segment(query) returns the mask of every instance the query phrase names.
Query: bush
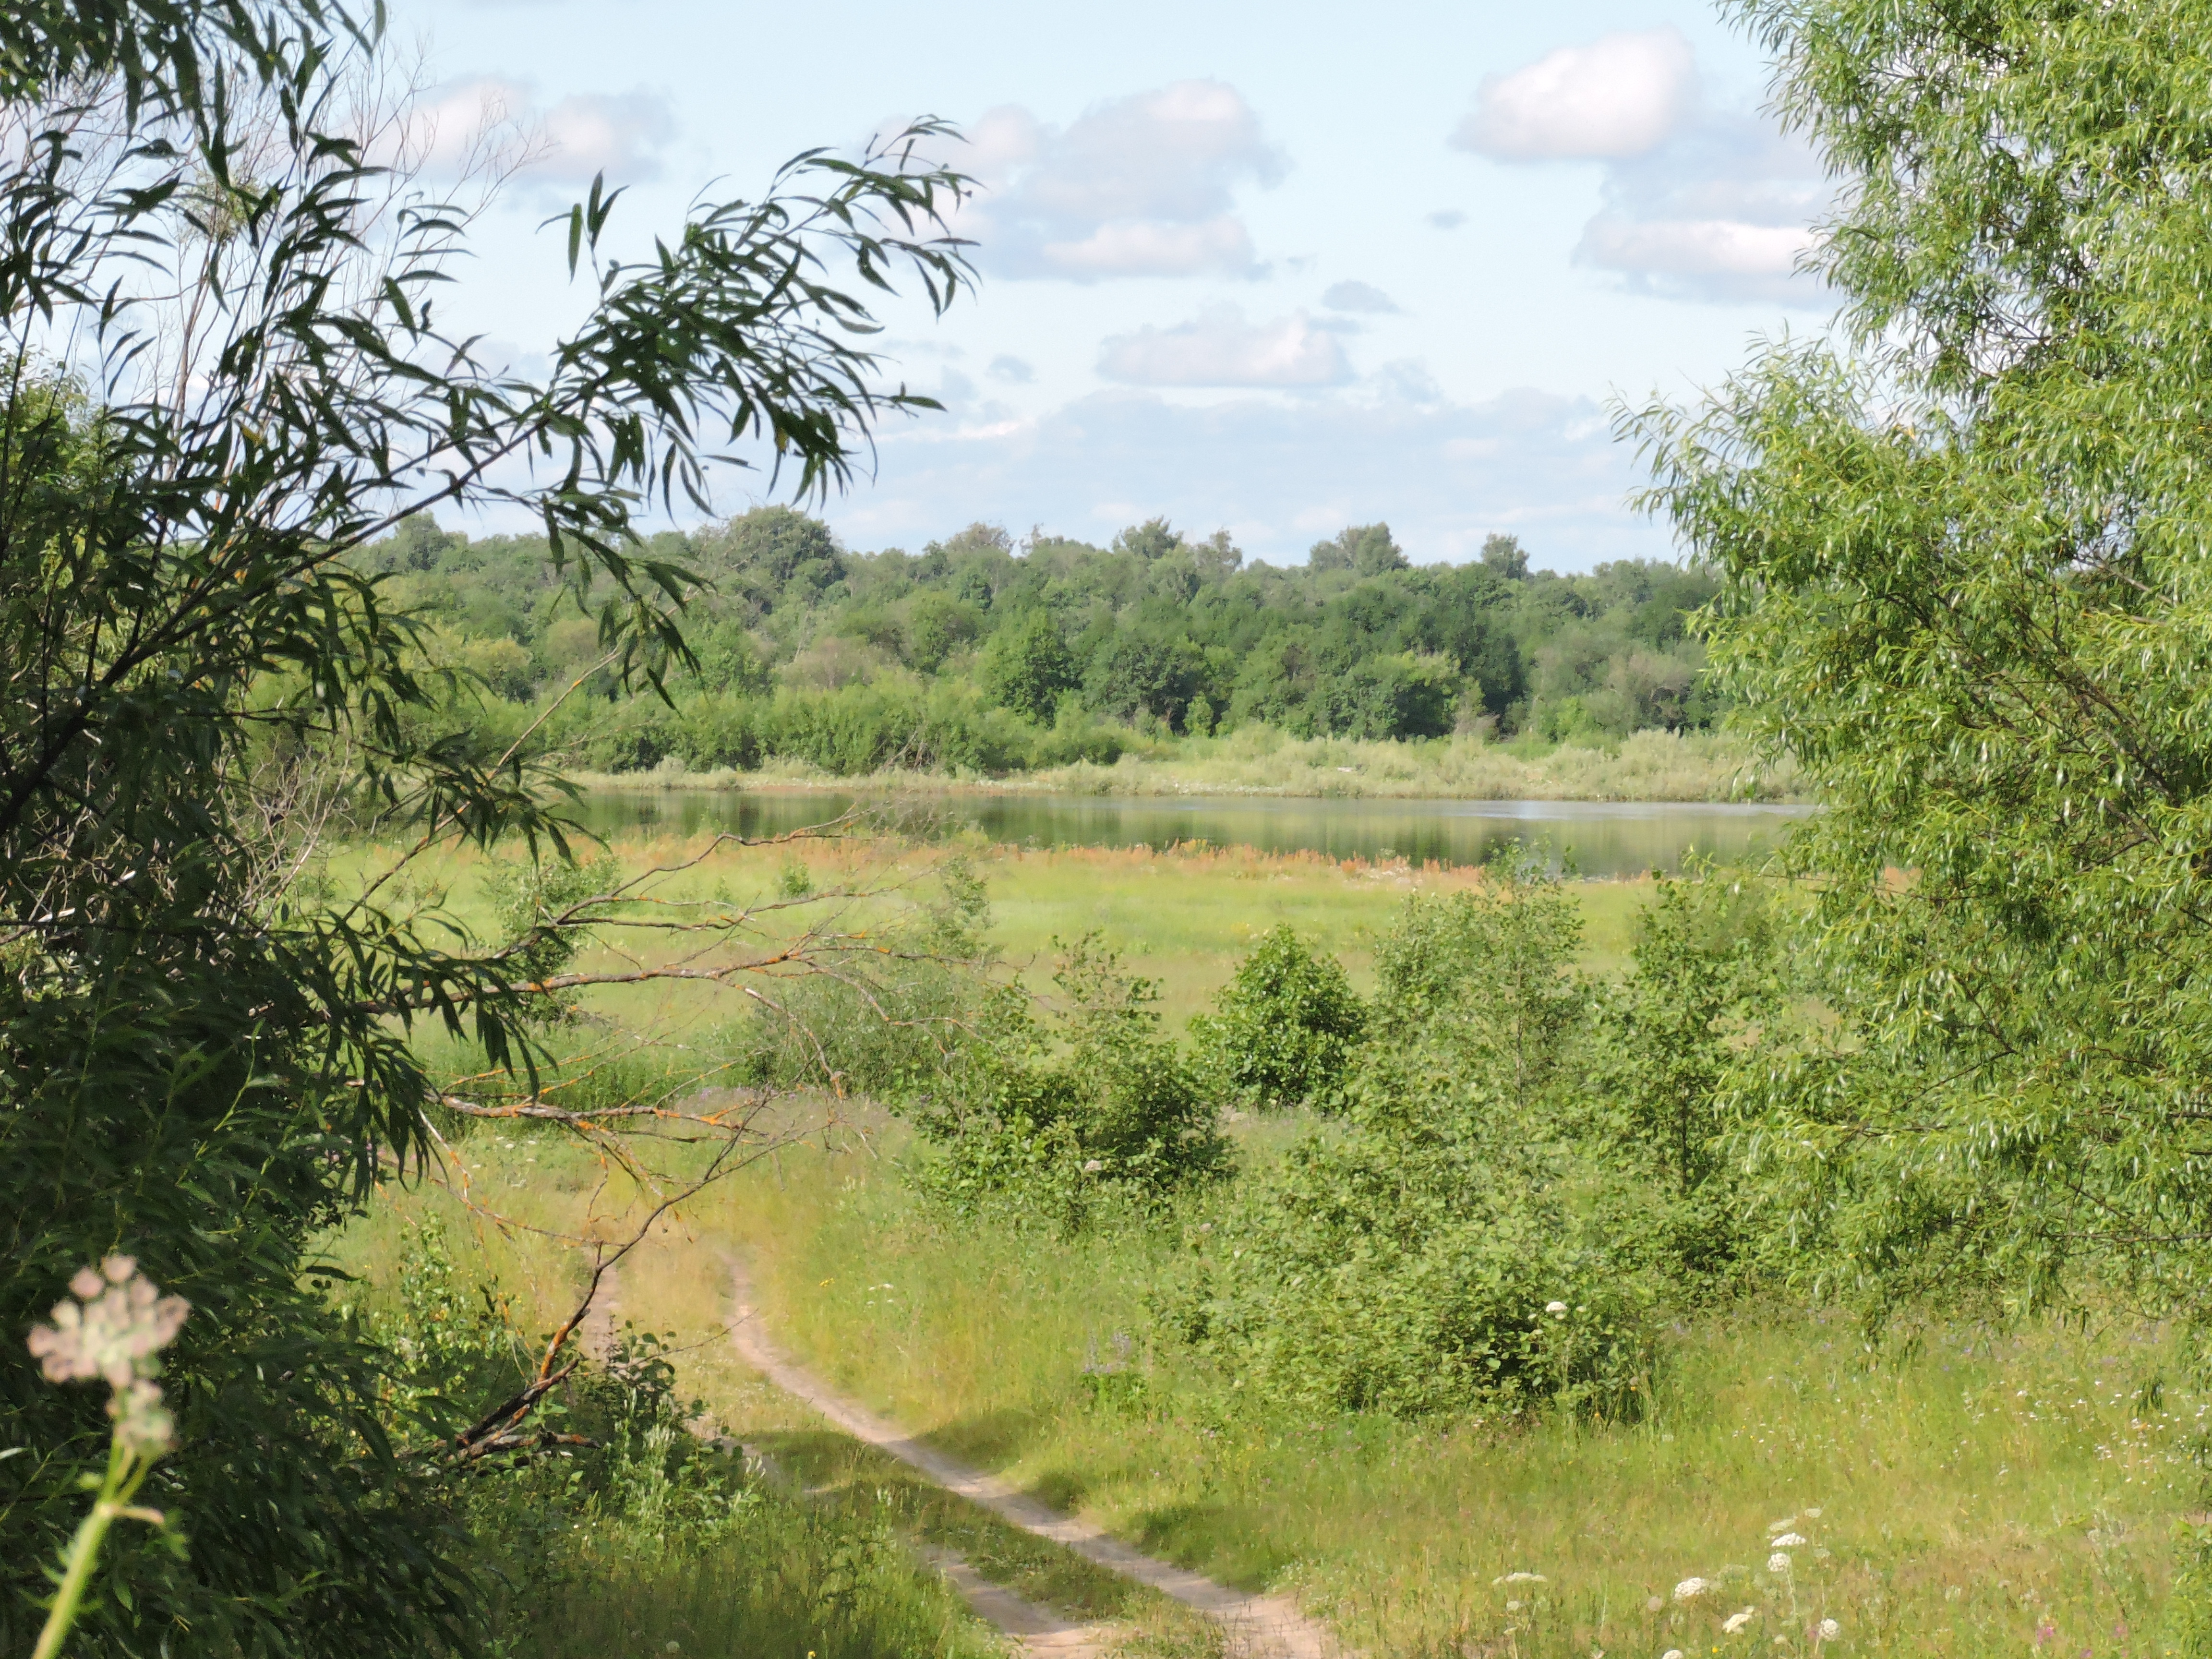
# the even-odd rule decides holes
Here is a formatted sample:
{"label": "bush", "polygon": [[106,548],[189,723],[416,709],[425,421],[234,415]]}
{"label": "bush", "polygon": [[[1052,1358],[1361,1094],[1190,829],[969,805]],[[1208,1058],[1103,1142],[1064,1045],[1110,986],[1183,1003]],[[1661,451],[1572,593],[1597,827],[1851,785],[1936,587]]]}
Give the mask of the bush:
{"label": "bush", "polygon": [[1366,1027],[1367,1012],[1336,959],[1309,953],[1287,923],[1270,932],[1243,962],[1233,981],[1216,997],[1216,1012],[1191,1021],[1200,1072],[1225,1098],[1262,1111],[1282,1112],[1309,1103],[1334,1108],[1350,1055]]}
{"label": "bush", "polygon": [[1556,884],[1522,865],[1478,892],[1410,900],[1379,954],[1376,1036],[1346,1097],[1349,1133],[1308,1136],[1207,1235],[1197,1235],[1190,1275],[1163,1304],[1170,1327],[1244,1383],[1273,1396],[1325,1407],[1414,1416],[1481,1407],[1510,1411],[1537,1399],[1617,1415],[1638,1410],[1647,1387],[1661,1285],[1650,1270],[1651,1191],[1577,1138],[1574,1079],[1596,993],[1568,970],[1578,944],[1578,911]]}
{"label": "bush", "polygon": [[925,1190],[961,1214],[994,1208],[1016,1219],[1041,1218],[1067,1232],[1085,1225],[1102,1203],[1151,1208],[1179,1188],[1226,1174],[1228,1147],[1210,1102],[1172,1042],[1159,1036],[1155,982],[1121,973],[1117,959],[1091,933],[1065,950],[1054,978],[1068,1005],[1048,1023],[1038,1018],[1019,982],[997,988],[978,1019],[979,1039],[959,1052],[936,1092],[915,1104],[915,1125],[944,1154],[919,1172]]}

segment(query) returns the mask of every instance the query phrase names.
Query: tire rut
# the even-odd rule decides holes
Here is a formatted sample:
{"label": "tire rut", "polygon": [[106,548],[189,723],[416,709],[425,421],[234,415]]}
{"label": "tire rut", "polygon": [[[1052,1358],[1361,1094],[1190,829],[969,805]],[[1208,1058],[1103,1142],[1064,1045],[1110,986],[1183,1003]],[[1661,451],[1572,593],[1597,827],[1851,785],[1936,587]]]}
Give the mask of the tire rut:
{"label": "tire rut", "polygon": [[[1107,1570],[1147,1586],[1219,1623],[1231,1659],[1340,1659],[1343,1650],[1329,1632],[1285,1595],[1249,1595],[1219,1583],[1206,1576],[1142,1553],[1087,1520],[1056,1511],[1010,1483],[939,1451],[841,1394],[784,1354],[765,1333],[743,1263],[732,1257],[732,1342],[741,1359],[845,1432],[916,1469],[933,1483]],[[1040,1646],[1040,1650],[1070,1651],[1072,1648]]]}

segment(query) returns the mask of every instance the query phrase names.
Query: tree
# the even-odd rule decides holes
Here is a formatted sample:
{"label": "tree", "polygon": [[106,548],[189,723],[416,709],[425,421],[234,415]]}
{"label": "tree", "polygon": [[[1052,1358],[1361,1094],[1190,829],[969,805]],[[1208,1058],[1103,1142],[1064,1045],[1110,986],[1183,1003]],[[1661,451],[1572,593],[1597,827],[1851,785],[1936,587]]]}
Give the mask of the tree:
{"label": "tree", "polygon": [[[0,94],[12,135],[0,158],[0,1330],[24,1332],[81,1267],[123,1244],[195,1310],[167,1366],[181,1449],[150,1475],[144,1497],[185,1526],[190,1554],[136,1540],[76,1633],[84,1650],[411,1654],[468,1638],[470,1591],[429,1460],[398,1455],[377,1357],[302,1279],[315,1240],[385,1176],[422,1168],[436,1091],[406,1039],[427,1018],[518,1068],[523,1103],[445,1099],[441,1110],[522,1112],[536,1081],[532,1013],[590,976],[527,977],[538,945],[616,918],[634,894],[601,890],[543,911],[514,939],[475,942],[403,896],[410,860],[459,841],[558,859],[570,830],[527,743],[489,735],[423,665],[428,628],[349,554],[441,504],[516,507],[534,517],[612,676],[651,688],[686,653],[678,614],[696,577],[642,544],[636,514],[705,507],[719,455],[750,453],[802,495],[840,486],[878,421],[929,402],[879,383],[866,305],[825,276],[833,264],[880,290],[903,271],[941,308],[967,281],[941,218],[964,182],[917,157],[927,125],[861,158],[802,155],[758,202],[702,203],[642,265],[602,255],[617,196],[597,184],[567,217],[566,255],[592,302],[538,381],[487,365],[441,325],[437,283],[468,229],[464,204],[425,198],[369,158],[405,121],[374,106],[375,26],[325,1],[81,0],[0,16]],[[95,1405],[40,1383],[15,1337],[0,1347],[0,1411],[30,1456],[0,1460],[0,1645],[18,1651],[106,1423]],[[346,904],[289,883],[320,824],[341,816],[410,849]],[[485,1419],[466,1454],[521,1443],[520,1411]],[[731,937],[708,936],[723,977],[760,969]]]}
{"label": "tree", "polygon": [[2017,1309],[2123,1293],[2202,1327],[2212,1233],[2203,1086],[2211,1026],[2212,566],[2212,432],[2194,418],[2212,374],[2212,178],[2201,14],[2172,3],[2108,9],[2021,1],[1970,8],[1821,0],[1747,6],[1742,15],[1779,58],[1779,106],[1826,151],[1839,195],[1812,262],[1843,301],[1841,343],[1778,345],[1698,410],[1650,409],[1630,421],[1656,467],[1650,499],[1723,582],[1705,623],[1715,665],[1769,750],[1794,752],[1828,805],[1795,842],[1794,864],[1820,873],[1819,929],[1838,1029],[1777,1073],[1742,1081],[1760,1156],[1790,1175],[1809,1271],[1891,1297],[1972,1295]]}
{"label": "tree", "polygon": [[1507,534],[1493,533],[1486,538],[1480,551],[1480,562],[1483,567],[1504,580],[1521,580],[1527,577],[1529,568],[1528,556],[1516,538]]}
{"label": "tree", "polygon": [[1316,543],[1310,551],[1309,564],[1314,570],[1349,569],[1363,578],[1409,568],[1408,562],[1392,538],[1387,523],[1347,527],[1333,538]]}
{"label": "tree", "polygon": [[1059,696],[1080,684],[1075,660],[1048,611],[1037,608],[1015,622],[1004,623],[992,635],[982,653],[981,675],[984,690],[994,702],[1041,722],[1051,720]]}

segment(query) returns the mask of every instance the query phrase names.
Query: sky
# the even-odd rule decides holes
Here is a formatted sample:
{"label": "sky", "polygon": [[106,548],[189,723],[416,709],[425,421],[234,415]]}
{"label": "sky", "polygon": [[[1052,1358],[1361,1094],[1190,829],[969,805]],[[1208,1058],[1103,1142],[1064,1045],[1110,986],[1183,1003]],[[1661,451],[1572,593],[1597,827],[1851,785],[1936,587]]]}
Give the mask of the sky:
{"label": "sky", "polygon": [[[981,280],[943,319],[908,302],[883,311],[888,374],[946,406],[883,428],[872,471],[819,509],[850,548],[921,547],[976,520],[1103,543],[1123,526],[1159,514],[1195,538],[1225,527],[1249,557],[1286,565],[1346,525],[1385,520],[1416,562],[1471,559],[1490,533],[1517,535],[1537,564],[1571,571],[1616,558],[1672,556],[1668,531],[1630,510],[1638,459],[1613,431],[1618,406],[1694,398],[1744,362],[1759,339],[1822,329],[1832,303],[1794,264],[1826,197],[1814,160],[1761,112],[1767,68],[1709,9],[1681,0],[1562,0],[1553,4],[1137,0],[1080,8],[945,0],[933,6],[661,0],[395,0],[392,38],[418,64],[435,166],[493,111],[533,131],[542,154],[486,212],[447,316],[524,368],[582,313],[589,292],[567,277],[562,233],[543,226],[601,173],[627,188],[609,235],[617,253],[641,252],[698,200],[757,196],[781,161],[817,145],[849,149],[921,114],[952,121],[965,136],[946,155],[983,186],[959,216]],[[759,474],[726,477],[715,506],[733,513],[770,496]]]}

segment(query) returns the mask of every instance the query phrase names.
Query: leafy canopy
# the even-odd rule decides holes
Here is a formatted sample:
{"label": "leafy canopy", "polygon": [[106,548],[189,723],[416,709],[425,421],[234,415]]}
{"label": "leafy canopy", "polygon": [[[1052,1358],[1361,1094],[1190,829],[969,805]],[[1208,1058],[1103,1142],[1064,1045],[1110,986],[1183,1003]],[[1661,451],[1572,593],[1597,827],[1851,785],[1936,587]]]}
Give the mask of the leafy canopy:
{"label": "leafy canopy", "polygon": [[[79,1266],[122,1245],[195,1309],[165,1380],[183,1449],[155,1472],[147,1499],[177,1517],[191,1548],[173,1555],[151,1534],[110,1559],[111,1584],[76,1637],[85,1650],[407,1654],[469,1638],[474,1599],[434,1481],[396,1451],[380,1354],[301,1280],[315,1234],[424,1152],[426,1087],[407,1035],[423,1018],[522,1061],[560,929],[538,888],[516,939],[483,947],[405,899],[405,857],[348,904],[295,879],[322,824],[346,822],[416,854],[458,841],[565,850],[567,830],[526,742],[492,739],[456,714],[414,617],[349,553],[438,504],[526,511],[617,682],[650,686],[686,653],[677,616],[696,579],[637,535],[641,513],[704,505],[714,467],[750,462],[805,494],[848,480],[877,421],[927,402],[880,380],[865,295],[907,279],[942,307],[967,280],[940,219],[964,182],[921,157],[928,123],[863,157],[804,155],[757,201],[704,202],[637,264],[603,253],[619,195],[596,184],[562,227],[587,313],[535,380],[489,363],[442,327],[438,294],[470,226],[470,204],[425,194],[377,159],[405,112],[378,103],[379,16],[313,0],[75,0],[8,8],[0,23],[0,1331],[22,1332]],[[0,1346],[0,1413],[27,1455],[0,1460],[0,1647],[19,1650],[107,1430],[94,1405],[41,1383],[15,1340]]]}
{"label": "leafy canopy", "polygon": [[1824,152],[1838,183],[1837,204],[1813,261],[1843,302],[1837,339],[1776,345],[1698,408],[1653,407],[1627,420],[1655,467],[1650,500],[1723,580],[1706,628],[1714,667],[1769,749],[1793,750],[1829,805],[1795,844],[1796,865],[1820,876],[1826,993],[1839,1026],[1742,1089],[1759,1157],[1796,1180],[1794,1223],[1811,1265],[1883,1297],[1964,1291],[2028,1307],[2103,1285],[2195,1316],[2212,1261],[2203,1079],[2212,1052],[2212,434],[2199,418],[2212,378],[2212,67],[2199,8],[2164,0],[2118,8],[2051,0],[1889,4],[1869,0],[1753,0],[1736,13],[1778,59],[1778,106]]}

